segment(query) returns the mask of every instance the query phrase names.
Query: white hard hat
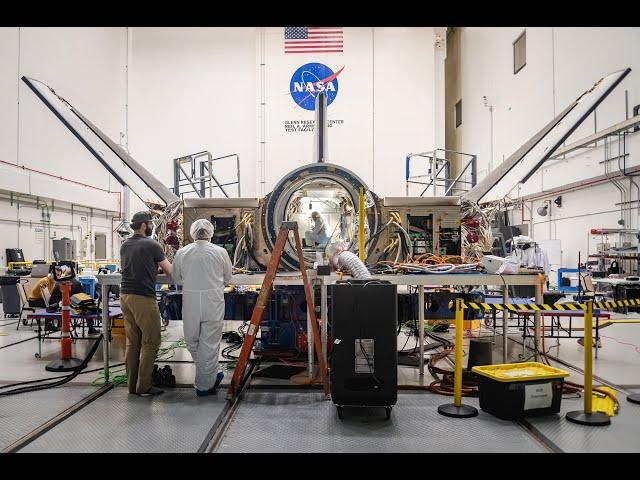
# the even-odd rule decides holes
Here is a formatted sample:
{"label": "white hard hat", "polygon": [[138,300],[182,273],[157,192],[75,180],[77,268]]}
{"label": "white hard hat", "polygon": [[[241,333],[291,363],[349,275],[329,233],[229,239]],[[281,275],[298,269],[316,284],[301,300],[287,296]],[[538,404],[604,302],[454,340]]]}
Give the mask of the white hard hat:
{"label": "white hard hat", "polygon": [[195,240],[210,240],[213,236],[214,228],[211,222],[205,219],[197,219],[191,226],[190,231],[191,237]]}

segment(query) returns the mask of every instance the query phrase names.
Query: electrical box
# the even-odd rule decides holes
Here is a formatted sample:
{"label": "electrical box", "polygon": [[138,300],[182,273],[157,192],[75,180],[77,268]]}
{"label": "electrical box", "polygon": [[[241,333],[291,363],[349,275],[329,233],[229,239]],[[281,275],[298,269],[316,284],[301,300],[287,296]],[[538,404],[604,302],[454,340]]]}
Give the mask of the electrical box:
{"label": "electrical box", "polygon": [[74,261],[76,258],[76,240],[63,239],[61,240],[53,240],[52,242],[53,254],[55,261]]}
{"label": "electrical box", "polygon": [[[384,224],[392,218],[392,213],[399,215],[402,221],[401,225],[407,232],[411,240],[413,258],[425,254],[433,254],[441,256],[452,255],[460,255],[462,247],[460,201],[459,197],[387,197],[383,199],[382,212],[382,223]],[[373,252],[373,258],[368,261],[390,260],[384,257],[383,249],[401,233],[398,227],[391,226],[380,233]]]}

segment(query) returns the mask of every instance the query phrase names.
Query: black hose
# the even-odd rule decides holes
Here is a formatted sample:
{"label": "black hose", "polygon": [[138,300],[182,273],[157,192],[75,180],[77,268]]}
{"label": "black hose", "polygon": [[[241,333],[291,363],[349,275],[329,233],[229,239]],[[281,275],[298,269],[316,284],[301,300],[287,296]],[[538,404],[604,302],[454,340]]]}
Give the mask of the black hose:
{"label": "black hose", "polygon": [[41,385],[37,385],[25,386],[8,391],[0,392],[0,396],[5,396],[47,389],[60,386],[70,381],[80,374],[81,370],[85,369],[92,358],[104,337],[101,334],[100,337],[96,340],[85,358],[79,366],[71,374],[64,376],[41,379],[17,383],[0,387],[0,389],[15,387],[20,385],[24,385],[43,382],[58,379],[57,381]]}

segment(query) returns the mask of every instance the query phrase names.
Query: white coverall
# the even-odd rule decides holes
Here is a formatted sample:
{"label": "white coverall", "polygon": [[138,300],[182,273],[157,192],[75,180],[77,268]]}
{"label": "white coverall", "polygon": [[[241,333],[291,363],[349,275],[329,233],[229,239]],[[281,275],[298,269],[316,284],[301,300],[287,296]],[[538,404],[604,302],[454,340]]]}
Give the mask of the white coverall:
{"label": "white coverall", "polygon": [[202,391],[213,389],[218,369],[218,361],[225,309],[224,294],[224,286],[231,280],[232,266],[226,250],[205,240],[197,240],[177,252],[174,260],[172,277],[174,282],[183,286],[182,314],[184,334],[186,345],[196,365],[195,388]]}
{"label": "white coverall", "polygon": [[314,225],[311,231],[307,233],[307,239],[312,241],[318,244],[326,244],[329,239],[327,232],[326,224],[324,220],[321,216],[314,219]]}

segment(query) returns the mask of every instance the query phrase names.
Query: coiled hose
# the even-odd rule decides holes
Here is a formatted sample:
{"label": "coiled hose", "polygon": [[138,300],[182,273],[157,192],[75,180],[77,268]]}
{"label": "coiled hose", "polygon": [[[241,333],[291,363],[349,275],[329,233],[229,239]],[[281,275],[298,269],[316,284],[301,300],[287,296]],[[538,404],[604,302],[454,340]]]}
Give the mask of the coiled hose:
{"label": "coiled hose", "polygon": [[348,251],[343,251],[337,255],[337,263],[340,270],[347,271],[356,279],[368,279],[372,278],[371,274],[359,257],[352,252]]}

